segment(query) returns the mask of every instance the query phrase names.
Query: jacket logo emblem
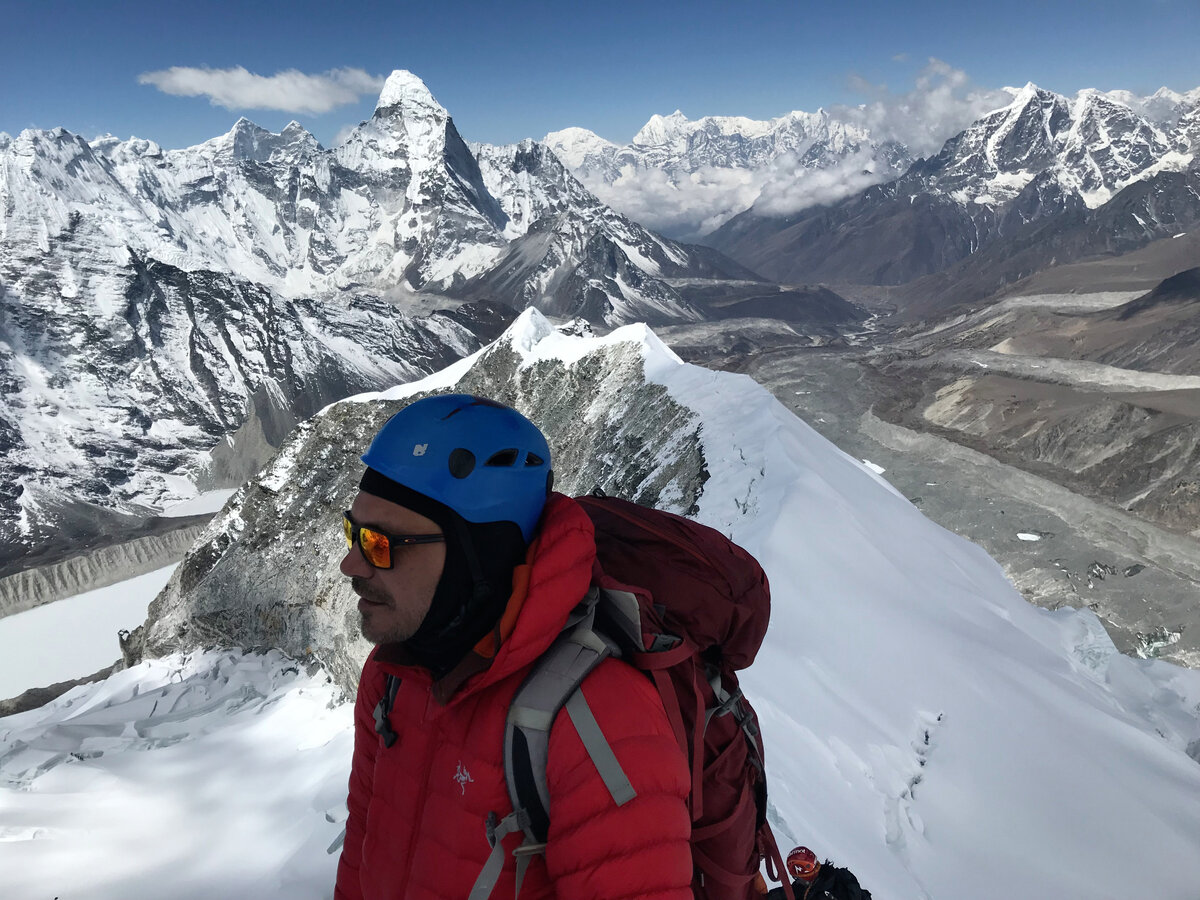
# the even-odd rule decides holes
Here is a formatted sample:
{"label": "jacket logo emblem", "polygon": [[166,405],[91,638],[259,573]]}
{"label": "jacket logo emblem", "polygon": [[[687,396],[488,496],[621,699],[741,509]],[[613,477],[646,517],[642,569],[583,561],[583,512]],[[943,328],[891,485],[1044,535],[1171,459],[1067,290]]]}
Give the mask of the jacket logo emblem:
{"label": "jacket logo emblem", "polygon": [[473,783],[473,779],[461,761],[459,761],[455,775],[453,776],[455,781],[459,784],[462,793],[465,797],[465,785],[468,783]]}
{"label": "jacket logo emblem", "polygon": [[427,443],[424,444],[418,444],[413,447],[413,456],[418,457],[423,456],[427,453],[428,445]]}

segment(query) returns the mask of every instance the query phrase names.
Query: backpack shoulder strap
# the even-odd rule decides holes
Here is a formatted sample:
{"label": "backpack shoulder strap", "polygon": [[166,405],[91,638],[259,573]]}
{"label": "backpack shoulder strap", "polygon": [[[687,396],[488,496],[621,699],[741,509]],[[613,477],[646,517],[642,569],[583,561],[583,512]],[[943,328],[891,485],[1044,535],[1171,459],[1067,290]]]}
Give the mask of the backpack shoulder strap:
{"label": "backpack shoulder strap", "polygon": [[398,736],[391,726],[388,718],[391,712],[400,683],[400,677],[387,673],[385,683],[385,690],[374,711],[375,730],[382,738],[386,749],[392,747]]}
{"label": "backpack shoulder strap", "polygon": [[503,838],[518,830],[524,833],[523,843],[514,851],[517,858],[517,896],[530,858],[544,852],[549,826],[549,791],[547,775],[549,735],[559,712],[565,708],[602,780],[619,806],[637,796],[602,732],[580,688],[585,678],[607,657],[621,655],[618,645],[593,627],[602,589],[593,586],[573,617],[573,621],[538,660],[512,701],[507,718],[504,745],[505,776],[514,812],[502,819],[490,815],[487,835],[494,848],[468,899],[485,900],[491,895],[504,864]]}
{"label": "backpack shoulder strap", "polygon": [[619,804],[632,799],[632,789],[579,689],[585,678],[607,657],[621,654],[617,644],[595,628],[595,617],[602,593],[598,587],[592,587],[581,605],[579,620],[561,635],[538,661],[515,696],[508,713],[504,749],[506,779],[514,809],[525,809],[532,820],[526,837],[543,844],[548,827],[549,792],[546,775],[550,732],[559,712],[565,708],[605,784]]}

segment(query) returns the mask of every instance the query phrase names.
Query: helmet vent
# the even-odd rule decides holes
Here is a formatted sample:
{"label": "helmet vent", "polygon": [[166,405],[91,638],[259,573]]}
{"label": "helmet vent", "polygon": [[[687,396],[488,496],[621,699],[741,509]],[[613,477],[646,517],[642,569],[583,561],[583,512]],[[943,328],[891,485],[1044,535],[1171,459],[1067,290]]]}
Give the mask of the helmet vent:
{"label": "helmet vent", "polygon": [[454,477],[460,479],[466,478],[474,470],[476,462],[475,456],[470,450],[463,448],[457,448],[450,453],[448,462],[450,474]]}
{"label": "helmet vent", "polygon": [[534,467],[543,465],[545,461],[537,455],[531,452],[528,452],[525,461],[525,467]]}
{"label": "helmet vent", "polygon": [[519,454],[517,448],[509,448],[498,452],[489,457],[484,466],[495,467],[510,467],[515,465]]}

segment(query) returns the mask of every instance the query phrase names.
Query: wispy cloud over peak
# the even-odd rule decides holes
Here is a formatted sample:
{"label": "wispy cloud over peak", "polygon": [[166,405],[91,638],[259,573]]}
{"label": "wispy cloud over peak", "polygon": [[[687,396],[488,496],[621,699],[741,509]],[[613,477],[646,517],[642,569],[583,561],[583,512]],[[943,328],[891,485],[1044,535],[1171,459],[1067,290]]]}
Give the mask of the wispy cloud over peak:
{"label": "wispy cloud over peak", "polygon": [[175,66],[168,69],[146,72],[138,76],[139,83],[151,85],[168,94],[179,96],[207,96],[212,105],[232,110],[263,109],[318,115],[355,102],[363,95],[379,93],[386,79],[357,68],[340,68],[317,74],[307,74],[294,69],[285,70],[269,76],[253,73],[240,66],[222,69]]}
{"label": "wispy cloud over peak", "polygon": [[829,111],[835,116],[867,128],[876,140],[894,140],[905,144],[916,157],[937,152],[946,140],[982,116],[1011,102],[1011,96],[1004,91],[976,86],[966,72],[932,56],[917,75],[912,90],[896,93],[884,85],[875,85],[857,75],[849,76],[850,88],[868,99],[858,107],[836,106]]}

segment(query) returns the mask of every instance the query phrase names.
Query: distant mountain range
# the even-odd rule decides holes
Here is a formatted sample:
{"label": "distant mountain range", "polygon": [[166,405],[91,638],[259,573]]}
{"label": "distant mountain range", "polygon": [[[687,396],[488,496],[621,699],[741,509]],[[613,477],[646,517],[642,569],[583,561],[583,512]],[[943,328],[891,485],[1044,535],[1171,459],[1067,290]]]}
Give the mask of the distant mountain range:
{"label": "distant mountain range", "polygon": [[[627,145],[611,142],[582,127],[549,133],[544,139],[577,178],[604,201],[641,222],[669,233],[696,238],[710,233],[739,213],[750,211],[752,218],[780,219],[810,207],[831,206],[874,185],[903,177],[918,155],[902,141],[888,134],[873,133],[862,108],[794,112],[769,120],[714,115],[691,121],[679,109],[668,116],[654,115]],[[1183,94],[1164,88],[1147,97],[1123,91],[1084,90],[1071,99],[1029,86],[1007,90],[1013,105],[1027,106],[1029,94],[1055,98],[1049,140],[1035,140],[1027,122],[1008,131],[990,168],[962,158],[945,173],[966,200],[1009,199],[1030,181],[1048,151],[1061,158],[1087,206],[1099,205],[1131,176],[1144,169],[1146,151],[1156,160],[1170,149],[1162,144],[1185,115],[1200,103],[1200,88]],[[996,110],[962,132],[970,138],[1004,123],[988,120],[1012,118]],[[1026,151],[1014,148],[1030,138]],[[1062,137],[1063,147],[1047,147]],[[1112,135],[1113,145],[1105,150],[1107,136]]]}
{"label": "distant mountain range", "polygon": [[[766,215],[758,207],[738,215],[705,240],[765,276],[782,281],[910,286],[892,295],[910,315],[927,316],[948,305],[979,300],[1041,270],[1091,256],[1120,254],[1187,231],[1200,220],[1200,89],[1183,95],[1161,92],[1135,105],[1155,114],[1152,120],[1112,94],[1085,90],[1072,100],[1029,84],[1013,93],[1012,102],[951,138],[936,156],[916,161],[903,176],[839,201],[782,217]],[[1160,279],[1189,266],[1182,259],[1157,273]]]}
{"label": "distant mountain range", "polygon": [[[228,133],[194,147],[169,151],[145,140],[85,139],[61,129],[0,137],[0,574],[55,533],[96,541],[207,486],[237,483],[297,421],[341,396],[412,379],[476,349],[527,306],[608,326],[639,320],[659,325],[759,315],[830,333],[864,319],[840,285],[889,288],[885,301],[912,319],[987,296],[1066,262],[1126,252],[1185,232],[1200,219],[1200,91],[1144,96],[1086,91],[1071,99],[1027,85],[1010,102],[951,138],[934,157],[913,161],[909,148],[821,110],[772,119],[655,117],[623,148],[576,128],[507,147],[465,143],[450,116],[416,75],[399,70],[388,78],[372,116],[330,150],[294,122],[275,135],[241,118]],[[723,224],[700,246],[667,239],[606,204],[603,188],[687,232]],[[1154,254],[1158,279],[1177,273],[1196,246],[1189,236]],[[804,209],[779,216],[781,198]]]}
{"label": "distant mountain range", "polygon": [[[549,133],[543,140],[592,192],[618,209],[665,233],[693,237],[707,233],[760,200],[770,203],[775,187],[789,186],[807,173],[847,172],[836,179],[838,199],[858,187],[900,176],[913,161],[908,148],[896,140],[876,140],[864,126],[836,118],[822,108],[815,113],[795,111],[766,122],[742,117],[708,116],[691,121],[678,110],[666,117],[655,114],[627,145],[614,144],[581,127]],[[809,190],[828,193],[814,185]]]}
{"label": "distant mountain range", "polygon": [[[397,70],[386,82],[373,115],[330,150],[294,122],[277,135],[241,118],[227,134],[187,149],[165,150],[146,140],[88,140],[60,129],[0,136],[0,572],[55,533],[73,538],[60,546],[78,549],[195,492],[195,484],[238,483],[297,420],[346,395],[413,379],[476,349],[529,304],[563,317],[582,315],[600,323],[693,321],[705,318],[667,279],[757,276],[709,248],[685,246],[653,234],[601,204],[541,144],[470,148],[419,77]],[[250,460],[237,461],[224,439],[239,441]]]}

